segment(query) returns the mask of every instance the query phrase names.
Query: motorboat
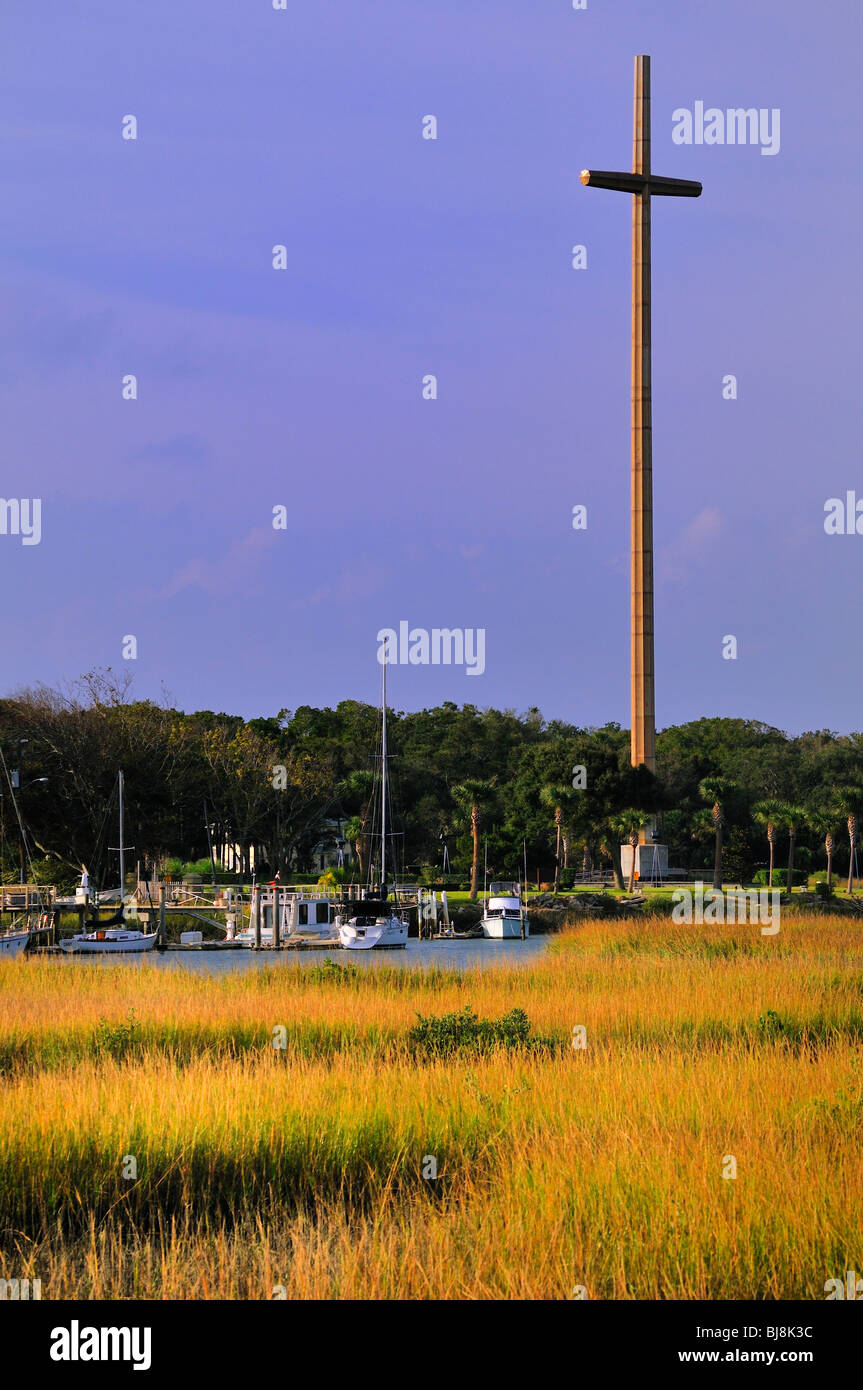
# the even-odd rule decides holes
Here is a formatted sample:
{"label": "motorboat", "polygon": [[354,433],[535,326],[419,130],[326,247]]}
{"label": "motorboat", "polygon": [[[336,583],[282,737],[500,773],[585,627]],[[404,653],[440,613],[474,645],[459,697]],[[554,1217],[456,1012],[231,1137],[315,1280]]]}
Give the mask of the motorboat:
{"label": "motorboat", "polygon": [[529,919],[523,904],[520,884],[512,881],[491,882],[485,905],[481,924],[483,937],[490,939],[523,939],[529,936]]}
{"label": "motorboat", "polygon": [[[334,918],[333,903],[329,898],[317,896],[311,897],[285,893],[280,906],[280,941],[282,945],[329,942],[336,944],[338,940]],[[261,924],[260,943],[262,948],[273,948],[275,943],[272,922],[272,903],[257,905],[257,910],[264,915]],[[233,944],[248,948],[255,947],[254,921],[233,936]]]}

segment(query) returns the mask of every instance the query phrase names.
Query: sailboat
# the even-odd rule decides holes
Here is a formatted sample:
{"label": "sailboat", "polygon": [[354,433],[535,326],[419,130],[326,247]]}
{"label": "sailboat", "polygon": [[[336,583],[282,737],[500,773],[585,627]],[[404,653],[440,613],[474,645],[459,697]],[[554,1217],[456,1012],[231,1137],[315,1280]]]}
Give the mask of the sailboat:
{"label": "sailboat", "polygon": [[399,917],[394,907],[388,900],[386,877],[387,753],[386,691],[386,652],[382,663],[381,814],[381,867],[379,888],[368,892],[364,898],[344,904],[336,918],[341,947],[348,950],[391,949],[406,948],[408,936],[408,923]]}
{"label": "sailboat", "polygon": [[12,931],[0,934],[0,960],[20,956],[25,950],[32,934],[29,929]]}
{"label": "sailboat", "polygon": [[121,770],[118,775],[120,882],[120,906],[118,912],[103,923],[92,920],[87,924],[94,930],[61,939],[59,943],[60,949],[67,954],[96,954],[135,953],[154,949],[158,932],[146,933],[125,927],[123,895],[125,884],[124,833],[124,815],[123,804],[124,776]]}

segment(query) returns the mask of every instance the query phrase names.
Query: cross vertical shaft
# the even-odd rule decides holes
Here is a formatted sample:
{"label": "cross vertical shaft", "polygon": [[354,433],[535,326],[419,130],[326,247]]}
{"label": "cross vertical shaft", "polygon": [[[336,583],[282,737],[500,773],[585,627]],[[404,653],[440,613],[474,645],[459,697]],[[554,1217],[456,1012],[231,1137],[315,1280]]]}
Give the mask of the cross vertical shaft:
{"label": "cross vertical shaft", "polygon": [[[651,202],[648,182],[644,190],[633,197],[633,228],[631,449],[631,761],[634,767],[643,764],[655,772],[654,634],[652,462],[651,363]],[[651,169],[650,130],[650,57],[642,55],[635,58],[633,130],[633,173],[649,180]]]}
{"label": "cross vertical shaft", "polygon": [[635,57],[632,172],[583,170],[580,176],[583,185],[631,193],[633,199],[631,428],[631,761],[634,766],[643,764],[655,773],[654,625],[651,367],[651,196],[700,197],[702,183],[654,175],[651,166],[650,113],[650,58],[644,54]]}

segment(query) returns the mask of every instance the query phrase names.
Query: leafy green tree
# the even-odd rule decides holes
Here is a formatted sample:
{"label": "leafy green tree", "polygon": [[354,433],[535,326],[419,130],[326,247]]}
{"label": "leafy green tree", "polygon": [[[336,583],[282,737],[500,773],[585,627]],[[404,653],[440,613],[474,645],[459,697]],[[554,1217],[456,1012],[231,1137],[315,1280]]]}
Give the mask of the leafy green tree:
{"label": "leafy green tree", "polygon": [[733,825],[723,843],[723,858],[725,875],[731,882],[743,885],[751,880],[753,869],[748,837],[741,825]]}

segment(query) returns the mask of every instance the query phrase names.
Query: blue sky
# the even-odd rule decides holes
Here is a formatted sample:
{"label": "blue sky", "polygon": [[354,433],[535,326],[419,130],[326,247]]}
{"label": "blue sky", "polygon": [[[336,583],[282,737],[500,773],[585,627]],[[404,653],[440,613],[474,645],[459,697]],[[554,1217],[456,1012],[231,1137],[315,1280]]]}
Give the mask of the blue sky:
{"label": "blue sky", "polygon": [[[69,680],[90,667],[133,668],[137,694],[250,715],[377,694],[376,631],[399,625],[486,628],[486,672],[479,678],[449,667],[399,667],[390,678],[391,703],[405,710],[449,700],[541,711],[582,724],[629,720],[628,598],[630,199],[580,185],[581,168],[630,168],[633,55],[652,55],[654,170],[704,182],[701,199],[653,201],[657,724],[719,714],[758,717],[785,728],[860,728],[858,619],[863,538],[824,535],[824,501],[863,485],[859,445],[859,5],[848,3],[589,3],[577,12],[565,0],[293,1],[281,12],[267,0],[49,4],[7,0],[0,24],[0,285],[3,496],[43,498],[43,540],[37,547],[0,535],[5,689]],[[695,104],[781,109],[781,148],[674,145],[671,112]],[[138,375],[139,400],[121,400],[121,377]],[[288,270],[271,269],[271,246],[287,246]],[[575,503],[588,506],[588,530],[571,530]],[[421,399],[424,374],[438,376],[438,400]],[[724,374],[738,376],[738,400],[721,399]],[[124,635],[137,635],[138,660],[122,662]],[[121,139],[122,117],[137,116],[138,140]],[[737,635],[738,660],[721,659],[724,635]],[[438,140],[420,138],[424,115],[437,116]],[[570,248],[587,246],[587,269],[571,269]],[[288,506],[288,531],[271,528],[276,504]]]}

